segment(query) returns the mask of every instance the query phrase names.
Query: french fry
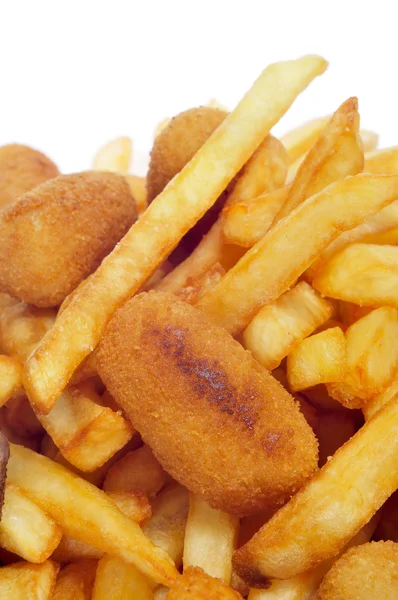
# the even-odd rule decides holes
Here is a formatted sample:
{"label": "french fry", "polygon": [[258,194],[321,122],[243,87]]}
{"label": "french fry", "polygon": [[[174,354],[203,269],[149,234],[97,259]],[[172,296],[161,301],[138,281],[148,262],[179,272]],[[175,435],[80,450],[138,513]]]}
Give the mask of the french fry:
{"label": "french fry", "polygon": [[108,460],[130,440],[134,432],[132,426],[121,414],[94,402],[92,398],[98,396],[89,393],[86,383],[78,386],[71,386],[64,390],[55,405],[47,415],[41,415],[37,413],[39,420],[52,438],[62,454],[72,465],[82,471],[93,471],[105,464]]}
{"label": "french fry", "polygon": [[212,267],[196,280],[189,278],[187,281],[185,286],[176,293],[179,297],[190,304],[194,304],[208,291],[217,283],[219,282],[225,273],[225,270],[220,263],[215,263]]}
{"label": "french fry", "polygon": [[59,567],[56,563],[48,560],[40,565],[33,564],[26,562],[18,562],[5,567],[0,567],[0,596],[2,600],[52,600],[53,596],[53,592]]}
{"label": "french fry", "polygon": [[127,174],[126,177],[131,191],[136,203],[139,215],[143,213],[146,209],[148,205],[147,202],[146,179],[145,178],[130,174]]}
{"label": "french fry", "polygon": [[320,134],[314,145],[309,151],[298,171],[289,191],[287,199],[275,219],[276,222],[287,215],[307,198],[319,192],[332,183],[351,175],[355,175],[362,171],[364,163],[364,155],[362,147],[362,142],[359,135],[359,125],[358,102],[356,98],[350,98],[339,107]]}
{"label": "french fry", "polygon": [[184,542],[184,536],[188,512],[188,506],[189,502],[187,490],[181,486],[175,484],[163,490],[152,503],[152,516],[143,526],[143,531],[150,540],[165,551],[173,560],[178,568],[181,566]]}
{"label": "french fry", "polygon": [[123,174],[128,173],[131,161],[132,153],[132,143],[129,137],[120,137],[111,141],[102,147],[96,154],[93,160],[93,169],[96,170],[117,172]]}
{"label": "french fry", "polygon": [[332,317],[334,310],[333,303],[322,297],[309,285],[305,282],[301,282],[272,303],[262,308],[243,332],[243,346],[250,350],[255,358],[269,370],[274,370],[300,341],[309,335],[321,325]]}
{"label": "french fry", "polygon": [[153,600],[153,588],[145,577],[135,566],[128,564],[118,557],[106,555],[99,560],[95,578],[92,600],[125,600],[130,599],[149,600]]}
{"label": "french fry", "polygon": [[217,600],[241,600],[241,596],[236,592],[217,579],[213,578],[208,575],[201,569],[197,567],[188,567],[182,576],[178,578],[167,596],[167,600],[208,600],[212,599]]}
{"label": "french fry", "polygon": [[58,576],[52,598],[52,600],[91,600],[94,582],[97,566],[97,560],[86,559],[68,565],[61,570]]}
{"label": "french fry", "polygon": [[345,374],[346,362],[346,345],[343,331],[338,327],[333,327],[302,340],[289,354],[287,360],[287,374],[291,391],[297,391],[323,383],[334,382],[342,380]]}
{"label": "french fry", "polygon": [[398,173],[398,147],[391,147],[393,148],[381,149],[367,153],[365,156],[364,172],[367,172],[375,174],[393,174]]}
{"label": "french fry", "polygon": [[254,587],[263,587],[272,578],[286,579],[297,575],[338,554],[347,543],[370,519],[398,486],[398,437],[396,433],[398,425],[398,402],[393,400],[386,405],[345,444],[334,455],[311,481],[305,486],[244,546],[235,552],[234,562],[237,572]]}
{"label": "french fry", "polygon": [[154,592],[153,597],[154,600],[166,600],[167,597],[170,590],[167,588],[163,586],[159,586]]}
{"label": "french fry", "polygon": [[378,144],[379,138],[378,134],[372,131],[368,130],[361,129],[360,132],[364,150],[366,152],[372,152],[376,150]]}
{"label": "french fry", "polygon": [[8,481],[18,486],[60,525],[66,535],[84,542],[108,553],[117,556],[134,565],[154,580],[170,586],[177,574],[174,565],[165,552],[153,545],[142,532],[139,526],[128,519],[104,493],[68,470],[47,458],[19,446],[11,445],[11,454],[8,466]]}
{"label": "french fry", "polygon": [[150,497],[155,495],[161,490],[165,483],[165,472],[154,456],[149,446],[144,445],[136,450],[128,453],[124,456],[110,468],[103,484],[103,489],[108,492],[113,491],[134,491],[138,490]]}
{"label": "french fry", "polygon": [[347,247],[320,266],[313,281],[313,285],[319,292],[330,297],[358,304],[362,306],[375,306],[386,305],[398,307],[398,271],[397,267],[398,255],[398,247],[358,243]]}
{"label": "french fry", "polygon": [[398,176],[376,176],[360,174],[332,184],[323,191],[308,199],[269,231],[256,245],[252,247],[215,287],[202,297],[197,306],[206,312],[214,322],[223,327],[233,334],[237,334],[248,324],[263,305],[270,304],[289,288],[314,260],[342,231],[351,229],[367,219],[397,198],[398,194]]}
{"label": "french fry", "polygon": [[4,405],[12,396],[17,391],[21,389],[22,383],[22,368],[18,360],[5,355],[0,355],[0,407]]}
{"label": "french fry", "polygon": [[7,484],[5,494],[5,499],[0,526],[0,546],[33,563],[41,563],[48,559],[60,542],[62,535],[62,530],[47,514],[15,485]]}
{"label": "french fry", "polygon": [[231,193],[229,195],[224,206],[229,206],[250,200],[264,193],[271,192],[284,185],[287,173],[288,165],[288,156],[284,146],[278,139],[271,135],[268,135],[259,146],[247,162],[240,173]]}
{"label": "french fry", "polygon": [[229,585],[232,572],[232,554],[236,547],[239,524],[238,518],[211,507],[200,497],[191,493],[190,498],[189,510],[185,533],[183,561],[184,570],[188,567],[200,567],[207,574],[220,580]]}
{"label": "french fry", "polygon": [[346,332],[346,370],[342,383],[332,383],[327,386],[330,395],[345,405],[351,408],[358,408],[376,396],[392,382],[398,369],[398,310],[390,307],[382,307],[371,312],[351,325]]}
{"label": "french fry", "polygon": [[362,409],[366,421],[371,418],[387,403],[398,395],[398,379],[394,379],[390,385],[384,390],[379,394],[364,404]]}
{"label": "french fry", "polygon": [[365,243],[384,245],[398,245],[398,227],[393,227],[393,228],[377,233],[371,233],[360,240]]}
{"label": "french fry", "polygon": [[77,294],[73,296],[67,308],[61,313],[52,329],[48,332],[25,365],[25,388],[31,401],[40,412],[48,413],[77,367],[96,346],[107,323],[115,310],[136,292],[168,255],[185,234],[211,206],[268,134],[272,127],[286,111],[300,92],[318,75],[326,69],[326,60],[315,56],[308,56],[298,60],[278,63],[268,67],[234,110],[226,118],[184,168],[157,197]]}
{"label": "french fry", "polygon": [[261,239],[268,231],[271,227],[274,221],[276,216],[280,211],[286,201],[289,190],[289,186],[285,186],[271,192],[263,194],[247,201],[224,208],[222,215],[222,230],[223,238],[226,243],[235,244],[247,248],[251,247]]}
{"label": "french fry", "polygon": [[77,561],[86,560],[98,560],[104,555],[103,551],[81,541],[75,539],[69,536],[63,536],[58,546],[53,552],[52,559],[61,564],[66,564]]}

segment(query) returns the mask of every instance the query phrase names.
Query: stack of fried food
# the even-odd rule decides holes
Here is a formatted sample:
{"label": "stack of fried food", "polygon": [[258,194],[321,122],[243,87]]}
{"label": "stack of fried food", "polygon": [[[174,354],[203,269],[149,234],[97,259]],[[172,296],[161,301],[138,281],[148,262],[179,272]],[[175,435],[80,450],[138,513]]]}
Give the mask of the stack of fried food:
{"label": "stack of fried food", "polygon": [[182,113],[158,126],[146,179],[129,174],[132,146],[129,138],[119,138],[98,151],[91,171],[63,176],[45,155],[22,145],[0,147],[0,485],[2,512],[0,527],[0,596],[2,600],[163,600],[310,600],[398,599],[398,471],[398,148],[377,150],[378,135],[360,128],[357,98],[348,98],[332,116],[315,119],[279,139],[269,132],[299,95],[328,65],[318,56],[309,56],[268,66],[232,113],[214,103]]}

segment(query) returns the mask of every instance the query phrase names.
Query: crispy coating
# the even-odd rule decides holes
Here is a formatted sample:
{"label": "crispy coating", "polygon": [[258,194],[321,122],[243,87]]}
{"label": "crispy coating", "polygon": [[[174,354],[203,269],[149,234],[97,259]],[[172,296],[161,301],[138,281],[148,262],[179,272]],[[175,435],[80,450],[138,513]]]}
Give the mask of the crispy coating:
{"label": "crispy coating", "polygon": [[113,317],[98,348],[97,357],[98,371],[107,388],[122,407],[164,468],[179,482],[208,501],[211,506],[239,516],[253,514],[273,504],[285,501],[314,474],[317,463],[317,441],[292,397],[249,353],[224,330],[216,326],[200,311],[169,294],[150,292],[137,296],[125,304]]}
{"label": "crispy coating", "polygon": [[[180,172],[183,168],[225,118],[228,113],[219,109],[202,106],[198,108],[193,108],[183,112],[174,117],[161,133],[155,139],[151,154],[149,168],[147,176],[147,198],[148,204],[158,195],[175,175]],[[226,193],[223,193],[213,206],[192,229],[188,232],[172,255],[173,262],[178,262],[187,256],[209,230],[211,226],[215,221],[226,199]]]}
{"label": "crispy coating", "polygon": [[0,290],[31,304],[41,307],[58,306],[76,287],[80,282],[96,269],[102,260],[113,248],[137,218],[136,206],[125,178],[111,172],[92,172],[60,176],[42,184],[24,195],[0,213]]}
{"label": "crispy coating", "polygon": [[178,578],[167,596],[167,600],[238,600],[242,598],[238,593],[228,586],[223,583],[219,580],[209,576],[200,567],[189,567],[184,571],[183,575]]}
{"label": "crispy coating", "polygon": [[0,147],[0,208],[10,203],[21,195],[27,192],[47,180],[58,176],[59,172],[57,166],[46,156],[40,152],[27,146],[16,144],[11,144]]}
{"label": "crispy coating", "polygon": [[316,600],[396,600],[398,596],[398,544],[389,541],[367,543],[350,549],[337,560],[324,578],[316,595]]}

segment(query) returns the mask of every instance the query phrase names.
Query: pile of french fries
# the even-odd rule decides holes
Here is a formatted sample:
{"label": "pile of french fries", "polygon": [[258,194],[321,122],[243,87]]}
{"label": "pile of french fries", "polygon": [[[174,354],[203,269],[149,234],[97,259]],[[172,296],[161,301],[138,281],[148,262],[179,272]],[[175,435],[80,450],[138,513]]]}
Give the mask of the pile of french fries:
{"label": "pile of french fries", "polygon": [[[0,526],[0,599],[5,600],[127,600],[131,599],[266,600],[334,600],[319,587],[333,565],[334,572],[348,549],[376,539],[398,541],[398,435],[398,148],[377,149],[378,135],[360,128],[357,98],[349,98],[329,117],[318,118],[277,139],[270,132],[297,97],[328,65],[321,57],[311,56],[276,64],[267,67],[242,100],[159,195],[147,206],[145,179],[130,173],[132,145],[128,138],[117,139],[103,147],[94,158],[93,170],[117,172],[126,178],[137,206],[139,219],[90,276],[67,297],[61,307],[38,308],[6,293],[0,293],[0,428],[4,438],[4,457],[0,451],[4,498]],[[171,293],[205,313],[243,345],[294,396],[319,442],[319,471],[282,508],[242,518],[220,510],[170,476],[101,381],[96,368],[96,349],[114,312],[134,295],[145,290]],[[214,225],[188,257],[176,266],[166,260],[183,237],[211,207],[235,177],[234,184]],[[378,598],[398,598],[398,556],[395,550],[397,576],[389,588],[381,590]],[[157,135],[170,124],[167,119],[157,128]]]}

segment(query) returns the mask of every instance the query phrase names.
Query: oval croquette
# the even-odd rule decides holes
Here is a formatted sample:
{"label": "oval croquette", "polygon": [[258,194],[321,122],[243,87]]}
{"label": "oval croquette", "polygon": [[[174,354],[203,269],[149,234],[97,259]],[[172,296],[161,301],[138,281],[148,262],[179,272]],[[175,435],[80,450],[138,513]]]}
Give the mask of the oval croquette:
{"label": "oval croquette", "polygon": [[102,260],[113,248],[137,218],[136,206],[128,185],[124,177],[108,172],[88,172],[80,174],[63,175],[42,184],[19,198],[0,213],[0,290],[38,307],[59,306],[66,296],[73,291],[80,282],[96,269]]}
{"label": "oval croquette", "polygon": [[239,516],[249,515],[285,501],[313,475],[317,467],[317,443],[314,435],[293,399],[275,379],[237,342],[224,330],[216,326],[200,311],[169,294],[150,292],[134,297],[118,310],[110,322],[97,351],[97,369],[107,388],[124,410],[164,468],[179,482],[208,501],[211,506]]}

